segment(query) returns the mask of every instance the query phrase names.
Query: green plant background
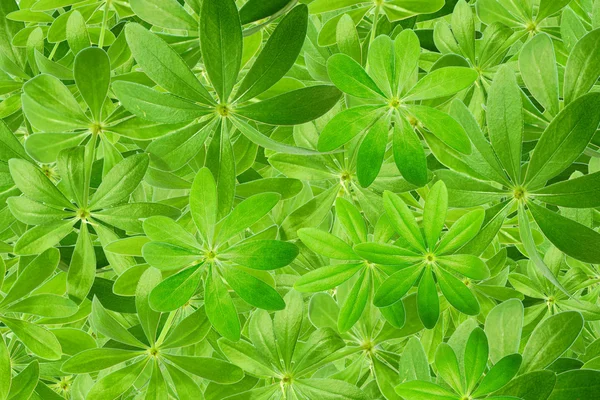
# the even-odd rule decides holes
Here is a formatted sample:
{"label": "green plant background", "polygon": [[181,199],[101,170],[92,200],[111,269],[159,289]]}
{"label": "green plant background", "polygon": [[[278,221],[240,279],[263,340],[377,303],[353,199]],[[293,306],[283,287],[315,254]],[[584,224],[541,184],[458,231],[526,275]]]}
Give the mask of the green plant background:
{"label": "green plant background", "polygon": [[600,400],[600,149],[600,0],[0,0],[0,400],[52,399],[363,400]]}

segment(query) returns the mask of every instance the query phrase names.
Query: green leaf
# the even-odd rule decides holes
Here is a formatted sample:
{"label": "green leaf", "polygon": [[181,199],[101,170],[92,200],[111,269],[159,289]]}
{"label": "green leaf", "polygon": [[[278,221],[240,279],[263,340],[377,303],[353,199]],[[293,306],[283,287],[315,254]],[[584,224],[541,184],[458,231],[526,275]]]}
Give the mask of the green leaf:
{"label": "green leaf", "polygon": [[196,265],[185,269],[167,278],[156,285],[151,292],[148,298],[151,308],[157,311],[166,312],[175,310],[183,306],[194,294],[198,288],[200,281],[201,264]]}
{"label": "green leaf", "polygon": [[271,310],[281,310],[285,308],[285,303],[276,290],[263,281],[237,268],[231,267],[224,270],[224,276],[227,282],[238,295],[249,304],[262,309]]}
{"label": "green leaf", "polygon": [[476,396],[483,395],[496,391],[504,386],[518,373],[522,360],[521,354],[510,354],[499,360],[488,372],[483,378],[481,382],[473,394]]}
{"label": "green leaf", "polygon": [[318,150],[323,152],[332,151],[345,144],[370,126],[373,121],[379,118],[383,110],[380,106],[365,105],[347,109],[342,111],[334,116],[327,124],[321,133],[319,137],[317,146]]}
{"label": "green leaf", "polygon": [[253,98],[270,88],[284,76],[294,64],[299,54],[305,39],[308,20],[308,8],[304,5],[299,5],[287,14],[279,23],[243,80],[236,92],[237,102],[242,102]]}
{"label": "green leaf", "polygon": [[101,304],[97,297],[94,297],[92,304],[91,322],[96,331],[118,342],[130,345],[131,346],[139,348],[145,348],[146,346],[141,342],[112,316]]}
{"label": "green leaf", "polygon": [[425,244],[419,228],[411,212],[405,202],[397,195],[386,191],[383,196],[385,210],[390,220],[391,224],[399,235],[407,242],[407,244],[416,250],[421,251],[425,251]]}
{"label": "green leaf", "polygon": [[582,369],[580,370],[571,370],[557,375],[556,384],[549,399],[552,400],[564,400],[582,398],[594,398],[600,389],[599,378],[600,380],[600,371],[589,369]]}
{"label": "green leaf", "polygon": [[457,392],[461,392],[463,386],[457,357],[452,347],[446,343],[441,343],[438,347],[435,354],[435,365],[437,369],[438,376]]}
{"label": "green leaf", "polygon": [[198,171],[193,182],[190,194],[190,208],[193,219],[202,237],[210,242],[212,238],[214,230],[214,226],[217,220],[217,190],[215,181],[213,176],[208,168],[203,168]]}
{"label": "green leaf", "polygon": [[346,400],[366,400],[367,396],[362,391],[352,384],[336,379],[320,379],[313,378],[309,379],[304,379],[298,382],[299,390],[307,396],[307,398],[317,398],[325,400],[343,399]]}
{"label": "green leaf", "polygon": [[445,144],[457,151],[464,154],[471,154],[471,144],[467,135],[462,126],[449,115],[441,111],[427,106],[417,105],[408,105],[406,107],[409,112],[434,135]]}
{"label": "green leaf", "polygon": [[421,381],[411,381],[403,383],[396,387],[396,392],[406,400],[458,400],[460,397],[452,392],[434,383]]}
{"label": "green leaf", "polygon": [[28,81],[23,87],[24,96],[22,98],[23,111],[32,125],[42,131],[69,131],[80,128],[87,127],[90,122],[69,90],[61,81],[50,75],[42,74]]}
{"label": "green leaf", "polygon": [[[214,104],[212,97],[196,77],[182,58],[164,40],[137,24],[130,23],[126,26],[125,31],[128,45],[134,57],[148,76],[159,85],[175,95],[204,104]],[[158,13],[164,16],[164,10]]]}
{"label": "green leaf", "polygon": [[75,355],[62,364],[61,369],[63,372],[70,373],[88,373],[98,371],[115,366],[124,362],[131,360],[144,354],[142,351],[135,351],[119,349],[103,348],[96,348],[83,351]]}
{"label": "green leaf", "polygon": [[233,0],[208,0],[202,2],[202,8],[200,14],[200,46],[206,71],[217,93],[221,103],[227,103],[232,90],[236,82],[241,65],[243,39],[240,19],[236,4]]}
{"label": "green leaf", "polygon": [[157,269],[149,268],[141,276],[135,292],[136,310],[144,333],[146,338],[151,345],[154,345],[156,337],[161,314],[152,308],[150,302],[150,297],[153,291],[162,280],[162,275]]}
{"label": "green leaf", "polygon": [[60,344],[54,335],[50,331],[45,328],[27,321],[11,318],[1,317],[0,321],[8,327],[31,352],[43,359],[50,360],[59,360],[61,356],[62,352]]}
{"label": "green leaf", "polygon": [[[346,54],[359,63],[361,62],[362,54],[361,46],[358,33],[353,20],[348,14],[344,14],[339,20],[336,27],[336,42],[341,53]],[[375,51],[374,50],[373,44],[371,44],[371,52]]]}
{"label": "green leaf", "polygon": [[4,341],[3,337],[0,337],[0,399],[5,400],[8,398],[11,382],[12,372],[10,355],[7,347]]}
{"label": "green leaf", "polygon": [[34,294],[7,307],[7,311],[41,316],[42,317],[54,317],[58,318],[63,317],[69,317],[77,312],[77,304],[66,298],[53,294]]}
{"label": "green leaf", "polygon": [[24,297],[32,292],[45,281],[52,276],[59,262],[60,256],[58,250],[50,248],[37,256],[28,264],[22,270],[13,285],[0,304],[4,306],[8,305]]}
{"label": "green leaf", "polygon": [[393,137],[393,152],[396,165],[402,176],[409,182],[420,187],[425,185],[429,179],[427,171],[427,164],[426,155],[420,140],[412,126],[403,118],[399,118],[394,126]]}
{"label": "green leaf", "polygon": [[302,296],[298,293],[293,291],[289,291],[284,298],[286,305],[285,309],[275,314],[273,325],[275,336],[277,339],[277,346],[285,367],[289,368],[291,364],[301,331],[303,318],[303,310],[304,304]]}
{"label": "green leaf", "polygon": [[550,36],[543,33],[532,38],[523,48],[519,56],[519,68],[524,82],[531,93],[550,115],[555,116],[559,111],[559,94],[558,73],[556,63],[550,61],[556,59],[553,44]]}
{"label": "green leaf", "polygon": [[490,141],[502,165],[515,183],[521,183],[521,178],[520,166],[522,150],[523,122],[521,92],[517,84],[514,72],[507,66],[503,66],[496,73],[489,93],[487,105],[487,118]]}
{"label": "green leaf", "polygon": [[600,234],[592,229],[588,227],[533,203],[528,203],[528,207],[532,214],[536,222],[548,240],[566,254],[577,259],[585,262],[596,263],[600,262]]}
{"label": "green leaf", "polygon": [[90,38],[85,19],[81,13],[77,10],[74,10],[68,17],[66,25],[66,38],[70,48],[74,55],[77,55],[82,50],[90,46]]}
{"label": "green leaf", "polygon": [[423,212],[423,224],[424,234],[428,248],[430,249],[434,249],[444,227],[448,205],[448,195],[446,187],[442,180],[434,184],[428,193]]}
{"label": "green leaf", "polygon": [[303,228],[298,231],[298,236],[306,246],[318,254],[334,259],[347,260],[360,260],[360,259],[346,242],[333,235],[315,228]]}
{"label": "green leaf", "polygon": [[473,389],[481,377],[482,377],[487,365],[489,353],[488,340],[486,334],[481,328],[477,327],[471,333],[466,343],[464,358],[464,371],[466,379],[466,387],[469,392]]}
{"label": "green leaf", "polygon": [[433,71],[428,74],[406,93],[402,100],[405,101],[413,101],[433,99],[452,95],[471,86],[478,77],[477,72],[472,69],[463,67],[445,67]]}
{"label": "green leaf", "polygon": [[310,271],[302,276],[295,282],[294,287],[298,292],[318,292],[328,290],[338,286],[352,277],[365,266],[361,262],[360,264],[340,264],[322,267],[319,268],[313,271]]}
{"label": "green leaf", "polygon": [[262,193],[250,197],[244,200],[233,209],[229,215],[220,221],[217,229],[215,241],[217,244],[224,243],[245,229],[249,228],[272,210],[280,200],[280,195],[276,193]]}
{"label": "green leaf", "polygon": [[357,157],[357,177],[362,187],[368,187],[377,178],[384,160],[387,142],[387,138],[389,129],[387,120],[383,118],[379,118],[370,128],[367,134],[361,143]]}
{"label": "green leaf", "polygon": [[262,270],[271,270],[284,267],[289,264],[295,259],[299,252],[298,248],[292,243],[284,242],[276,240],[248,240],[229,249],[219,257],[225,258],[243,266],[250,268]]}
{"label": "green leaf", "polygon": [[458,278],[442,269],[436,270],[436,276],[438,279],[438,283],[443,294],[450,304],[462,313],[469,315],[478,315],[480,311],[480,306],[478,300],[469,288]]}
{"label": "green leaf", "polygon": [[565,311],[552,316],[541,322],[534,330],[523,351],[523,361],[520,372],[524,373],[544,368],[548,366],[569,349],[578,337],[583,328],[584,320],[579,312],[571,311]]}
{"label": "green leaf", "polygon": [[423,270],[417,265],[402,269],[401,269],[401,270],[389,276],[381,285],[378,289],[373,300],[373,304],[378,307],[387,307],[397,302],[402,299],[414,284]]}
{"label": "green leaf", "polygon": [[417,304],[419,317],[427,329],[433,329],[437,323],[439,316],[440,308],[437,288],[433,276],[433,274],[430,268],[426,268],[419,283],[417,293]]}
{"label": "green leaf", "polygon": [[40,378],[39,369],[39,362],[35,360],[27,365],[21,372],[14,377],[10,386],[9,399],[28,398],[32,396]]}
{"label": "green leaf", "polygon": [[452,255],[438,256],[435,261],[442,267],[456,272],[469,278],[477,280],[483,280],[490,277],[490,272],[485,262],[478,257],[468,254],[456,254]]}
{"label": "green leaf", "polygon": [[97,48],[88,48],[79,52],[76,57],[73,69],[74,79],[81,95],[90,109],[92,116],[94,122],[99,123],[103,118],[102,114],[103,106],[107,96],[110,84],[110,59],[104,50]]}
{"label": "green leaf", "polygon": [[118,397],[133,385],[146,367],[148,360],[141,360],[115,371],[101,378],[95,383],[87,394],[86,399],[94,400],[107,399],[111,400]]}
{"label": "green leaf", "polygon": [[146,154],[138,154],[127,157],[114,166],[104,178],[102,182],[90,200],[89,207],[92,210],[102,209],[119,203],[125,201],[141,182],[146,172],[150,160]]}
{"label": "green leaf", "polygon": [[43,202],[56,207],[72,208],[73,206],[59,190],[44,174],[41,170],[26,160],[15,158],[9,161],[10,172],[16,186],[27,196],[32,199]]}
{"label": "green leaf", "polygon": [[576,160],[584,150],[596,131],[600,122],[600,93],[591,93],[579,97],[564,108],[545,129],[534,150],[528,165],[525,181],[529,187],[537,188],[543,185],[543,183],[557,175]]}
{"label": "green leaf", "polygon": [[71,260],[67,277],[67,292],[70,297],[79,303],[86,298],[93,285],[96,273],[96,257],[93,244],[88,229],[87,224],[82,224],[77,240]]}
{"label": "green leaf", "polygon": [[250,104],[244,107],[236,108],[234,112],[246,118],[267,124],[276,125],[293,125],[305,123],[313,120],[321,116],[331,109],[338,101],[340,97],[340,92],[334,86],[328,85],[316,85],[286,92],[259,102]]}
{"label": "green leaf", "polygon": [[352,96],[370,99],[377,99],[381,101],[385,101],[385,95],[373,80],[361,66],[352,58],[344,54],[335,54],[328,59],[327,64],[327,71],[332,82],[342,91]]}
{"label": "green leaf", "polygon": [[[231,362],[249,373],[259,377],[269,378],[277,374],[269,365],[267,365],[263,360],[262,355],[257,352],[257,349],[247,342],[244,341],[232,342],[225,339],[220,339],[218,343],[221,350]],[[270,321],[268,321],[268,328],[272,327]]]}
{"label": "green leaf", "polygon": [[197,31],[198,27],[198,23],[195,18],[188,14],[182,5],[175,0],[170,0],[164,1],[160,0],[131,0],[129,4],[131,8],[141,19],[154,25],[162,28],[180,30]]}
{"label": "green leaf", "polygon": [[588,92],[596,82],[600,75],[600,70],[598,66],[600,62],[600,52],[598,48],[597,43],[600,38],[600,29],[595,29],[582,37],[573,47],[569,55],[565,68],[563,95],[565,105],[569,104]]}
{"label": "green leaf", "polygon": [[360,318],[371,296],[372,288],[372,278],[371,271],[366,267],[352,287],[346,300],[340,310],[338,322],[338,328],[340,332],[344,332],[352,328]]}
{"label": "green leaf", "polygon": [[533,192],[532,196],[546,203],[562,207],[583,208],[591,208],[599,206],[600,188],[600,172],[596,172],[591,174],[577,177],[564,181],[558,182],[542,188]]}
{"label": "green leaf", "polygon": [[14,253],[22,255],[32,255],[41,253],[49,249],[55,245],[73,230],[73,225],[78,221],[74,219],[68,220],[59,220],[43,225],[37,226],[25,232],[16,242],[14,248]]}
{"label": "green leaf", "polygon": [[436,254],[449,254],[454,252],[475,237],[479,231],[483,222],[485,215],[484,211],[480,209],[476,209],[464,215],[458,219],[442,237],[436,249]]}
{"label": "green leaf", "polygon": [[233,341],[238,341],[240,338],[240,324],[235,306],[220,276],[218,275],[213,275],[213,268],[210,268],[205,282],[205,304],[206,314],[214,328],[224,337]]}
{"label": "green leaf", "polygon": [[168,93],[159,92],[140,84],[124,81],[117,81],[112,84],[113,90],[121,103],[128,111],[143,119],[166,124],[177,124],[194,120],[210,113],[211,109],[200,106],[192,102],[175,96]]}
{"label": "green leaf", "polygon": [[182,369],[196,376],[216,382],[226,384],[231,384],[240,381],[244,375],[243,370],[232,364],[215,358],[190,356],[172,355],[164,355],[171,362]]}
{"label": "green leaf", "polygon": [[494,362],[498,362],[505,357],[518,352],[521,339],[521,333],[524,322],[524,309],[522,303],[516,299],[510,299],[494,307],[489,313],[486,318],[485,325],[485,331],[488,337],[490,345],[490,359]]}

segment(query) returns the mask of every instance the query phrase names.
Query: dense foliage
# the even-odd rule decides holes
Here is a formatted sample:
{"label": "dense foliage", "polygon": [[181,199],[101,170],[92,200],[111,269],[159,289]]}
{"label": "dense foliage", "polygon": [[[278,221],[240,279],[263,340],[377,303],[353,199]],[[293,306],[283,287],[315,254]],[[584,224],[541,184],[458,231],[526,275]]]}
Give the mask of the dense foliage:
{"label": "dense foliage", "polygon": [[0,357],[0,400],[226,399],[231,400],[600,400],[600,10],[598,0],[0,0]]}

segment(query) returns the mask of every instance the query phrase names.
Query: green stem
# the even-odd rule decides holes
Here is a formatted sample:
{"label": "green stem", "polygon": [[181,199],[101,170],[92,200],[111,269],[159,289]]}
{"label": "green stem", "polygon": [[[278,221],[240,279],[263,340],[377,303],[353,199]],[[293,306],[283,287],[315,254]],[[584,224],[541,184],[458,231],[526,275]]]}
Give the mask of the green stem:
{"label": "green stem", "polygon": [[96,145],[98,134],[99,133],[94,131],[90,140],[88,144],[89,148],[85,150],[86,155],[85,162],[85,181],[82,205],[78,205],[81,207],[87,207],[88,203],[89,195],[89,189],[91,180],[92,168],[93,164],[96,154]]}
{"label": "green stem", "polygon": [[374,17],[372,25],[371,35],[370,36],[369,45],[372,43],[376,36],[376,32],[379,15],[381,6],[377,5],[375,9]]}
{"label": "green stem", "polygon": [[156,342],[156,347],[160,347],[169,331],[178,312],[178,310],[177,310],[170,313],[169,314],[161,332],[159,337]]}
{"label": "green stem", "polygon": [[49,56],[49,60],[52,60],[55,54],[58,49],[60,42],[58,43],[56,43],[53,48]]}
{"label": "green stem", "polygon": [[104,37],[108,20],[108,13],[111,0],[106,0],[104,11],[102,24],[100,34],[98,46],[99,48],[103,48],[104,42]]}

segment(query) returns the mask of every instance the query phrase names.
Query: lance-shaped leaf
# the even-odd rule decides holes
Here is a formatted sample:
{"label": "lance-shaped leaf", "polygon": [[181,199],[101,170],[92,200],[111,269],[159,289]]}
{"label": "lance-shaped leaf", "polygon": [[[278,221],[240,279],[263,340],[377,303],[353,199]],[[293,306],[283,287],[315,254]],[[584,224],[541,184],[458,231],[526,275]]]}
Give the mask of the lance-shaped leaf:
{"label": "lance-shaped leaf", "polygon": [[175,310],[182,306],[189,301],[199,287],[202,269],[202,263],[197,265],[187,268],[175,274],[170,276],[163,281],[157,284],[155,288],[151,291],[149,298],[149,302],[152,309],[163,312],[167,312]]}
{"label": "lance-shaped leaf", "polygon": [[233,341],[239,341],[241,333],[240,329],[240,324],[236,309],[230,296],[219,274],[213,274],[213,268],[211,267],[206,278],[204,291],[205,293],[205,307],[207,316],[215,329],[224,337]]}
{"label": "lance-shaped leaf", "polygon": [[90,122],[69,90],[60,80],[50,75],[42,74],[32,79],[25,84],[23,88],[24,93],[22,100],[23,111],[32,125],[38,129],[46,132],[69,131],[80,128],[87,127]]}
{"label": "lance-shaped leaf", "polygon": [[519,68],[523,79],[527,87],[534,97],[544,108],[550,115],[555,116],[559,111],[559,96],[558,73],[556,64],[553,44],[550,36],[542,33],[532,38],[523,48],[519,56]]}
{"label": "lance-shaped leaf", "polygon": [[350,141],[357,135],[370,126],[373,121],[379,118],[384,110],[379,106],[365,105],[344,110],[334,116],[327,124],[321,133],[318,140],[317,148],[321,151],[325,152],[334,150]]}
{"label": "lance-shaped leaf", "polygon": [[541,322],[532,333],[523,351],[523,362],[521,366],[521,372],[528,372],[545,368],[568,350],[579,335],[583,328],[584,320],[580,313],[573,311],[567,311],[556,314]]}
{"label": "lance-shaped leaf", "polygon": [[525,181],[527,185],[534,188],[539,187],[546,181],[557,175],[577,159],[585,149],[595,133],[600,122],[600,93],[591,93],[582,96],[570,103],[556,116],[544,131],[535,148],[528,166]]}
{"label": "lance-shaped leaf", "polygon": [[378,99],[384,102],[385,95],[363,68],[352,58],[344,54],[335,54],[328,59],[327,64],[327,68],[329,76],[333,83],[342,91],[352,96],[370,99]]}
{"label": "lance-shaped leaf", "polygon": [[349,279],[364,267],[363,263],[358,264],[340,264],[329,266],[321,267],[313,271],[308,272],[302,276],[295,282],[294,287],[298,292],[316,292],[328,290],[336,287]]}
{"label": "lance-shaped leaf", "polygon": [[296,257],[299,251],[297,247],[292,243],[275,240],[262,240],[248,240],[242,243],[238,244],[218,256],[223,259],[228,259],[243,266],[255,269],[264,270],[269,270],[281,268],[291,263]]}
{"label": "lance-shaped leaf", "polygon": [[11,318],[1,317],[0,321],[10,329],[29,350],[43,359],[52,360],[59,360],[61,356],[62,352],[60,343],[54,335],[50,331],[43,327],[24,320],[15,319]]}
{"label": "lance-shaped leaf", "polygon": [[544,234],[555,246],[566,254],[582,261],[592,263],[600,263],[600,234],[592,229],[573,220],[558,214],[534,203],[529,203],[528,206],[536,222]]}
{"label": "lance-shaped leaf", "polygon": [[128,24],[125,29],[127,41],[133,55],[148,76],[160,86],[172,93],[183,98],[205,104],[214,104],[214,101],[206,89],[200,82],[189,68],[183,59],[163,40],[138,24]]}
{"label": "lance-shaped leaf", "polygon": [[86,223],[82,223],[73,254],[71,260],[67,277],[67,292],[71,298],[79,302],[86,298],[87,295],[92,287],[96,273],[96,257],[93,244]]}
{"label": "lance-shaped leaf", "polygon": [[196,31],[198,28],[198,23],[195,18],[190,15],[184,8],[184,7],[175,0],[131,0],[129,4],[134,12],[138,16],[143,20],[162,28],[180,30]]}
{"label": "lance-shaped leaf", "polygon": [[567,105],[590,90],[600,76],[600,50],[597,45],[600,38],[600,29],[595,29],[582,37],[575,45],[571,51],[565,67],[564,88],[564,101]]}
{"label": "lance-shaped leaf", "polygon": [[113,83],[112,87],[117,97],[121,103],[126,109],[142,119],[167,124],[177,124],[194,120],[210,113],[210,109],[196,104],[192,102],[175,96],[169,93],[162,93],[140,84],[124,81],[118,81]]}
{"label": "lance-shaped leaf", "polygon": [[210,0],[202,2],[202,7],[200,15],[200,46],[206,71],[222,103],[227,103],[232,90],[236,82],[241,65],[243,42],[241,24],[236,4],[233,0]]}
{"label": "lance-shaped leaf", "polygon": [[14,158],[9,161],[10,172],[16,186],[28,197],[37,201],[41,201],[50,205],[63,208],[72,208],[73,206],[60,191],[41,170],[29,162],[18,158]]}
{"label": "lance-shaped leaf", "polygon": [[321,116],[331,109],[337,102],[340,98],[341,94],[335,86],[327,85],[316,85],[287,92],[265,100],[235,109],[235,113],[250,119],[273,125],[295,125],[305,123],[313,120]]}
{"label": "lance-shaped leaf", "polygon": [[402,176],[409,182],[418,186],[423,186],[428,182],[429,178],[427,170],[427,166],[426,155],[421,142],[413,127],[403,118],[399,118],[394,126],[393,135],[393,152],[396,165]]}
{"label": "lance-shaped leaf", "polygon": [[287,14],[279,23],[243,80],[236,92],[237,102],[242,102],[253,98],[270,88],[286,74],[296,61],[305,39],[308,20],[308,8],[304,5],[299,5]]}
{"label": "lance-shaped leaf", "polygon": [[463,67],[445,67],[433,71],[426,75],[413,87],[408,91],[403,99],[405,101],[410,101],[425,100],[449,96],[454,94],[471,86],[478,76],[477,72],[472,69]]}
{"label": "lance-shaped leaf", "polygon": [[233,289],[243,300],[252,305],[259,308],[269,310],[281,310],[285,308],[285,303],[275,289],[263,281],[237,268],[229,267],[224,270],[224,277],[228,283]]}
{"label": "lance-shaped leaf", "polygon": [[500,161],[513,181],[520,183],[520,171],[522,148],[523,122],[521,92],[517,84],[514,74],[507,65],[499,69],[494,78],[488,98],[487,107],[487,118],[490,141]]}
{"label": "lance-shaped leaf", "polygon": [[539,190],[534,191],[531,196],[549,204],[563,207],[582,208],[591,208],[600,206],[600,172],[596,172],[591,174],[582,176],[559,182],[546,186]]}
{"label": "lance-shaped leaf", "polygon": [[357,157],[357,177],[362,187],[368,187],[375,180],[381,169],[382,164],[384,160],[387,142],[388,131],[389,131],[387,118],[379,118],[370,128],[367,133],[360,146]]}
{"label": "lance-shaped leaf", "polygon": [[415,118],[440,140],[450,147],[459,152],[465,154],[471,154],[471,144],[467,135],[462,126],[446,113],[430,107],[418,105],[411,105],[406,108]]}
{"label": "lance-shaped leaf", "polygon": [[139,184],[145,175],[149,162],[149,157],[145,154],[137,154],[126,158],[113,167],[106,176],[92,197],[89,204],[89,209],[100,209],[117,204],[127,199]]}
{"label": "lance-shaped leaf", "polygon": [[98,380],[92,387],[88,393],[86,398],[94,400],[107,399],[114,399],[118,397],[133,385],[145,368],[148,361],[147,360],[141,360],[115,371]]}

